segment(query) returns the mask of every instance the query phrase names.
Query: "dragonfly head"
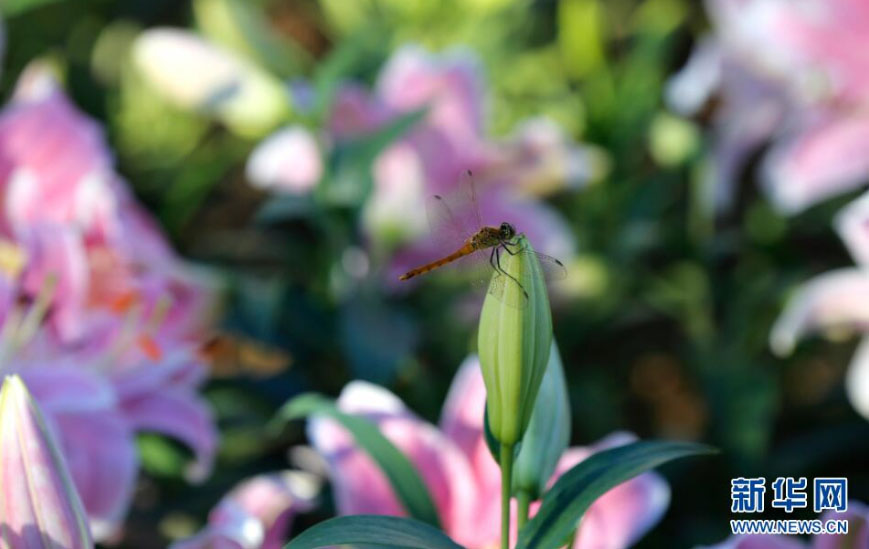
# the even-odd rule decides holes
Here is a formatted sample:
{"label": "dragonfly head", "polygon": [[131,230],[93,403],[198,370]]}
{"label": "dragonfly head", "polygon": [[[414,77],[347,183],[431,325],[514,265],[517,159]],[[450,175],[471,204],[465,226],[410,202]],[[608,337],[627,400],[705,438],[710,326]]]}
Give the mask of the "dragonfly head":
{"label": "dragonfly head", "polygon": [[503,240],[512,240],[516,235],[516,231],[514,227],[510,223],[504,222],[500,225],[499,232],[499,237]]}

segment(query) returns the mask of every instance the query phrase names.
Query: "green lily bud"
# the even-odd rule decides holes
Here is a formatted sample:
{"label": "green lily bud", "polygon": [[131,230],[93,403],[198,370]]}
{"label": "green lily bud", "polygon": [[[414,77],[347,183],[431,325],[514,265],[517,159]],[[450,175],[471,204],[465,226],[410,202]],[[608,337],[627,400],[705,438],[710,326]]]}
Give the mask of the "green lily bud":
{"label": "green lily bud", "polygon": [[528,427],[524,435],[513,470],[513,492],[524,492],[533,500],[539,499],[553,473],[562,454],[569,444],[571,425],[571,418],[568,393],[561,358],[554,340],[553,341],[547,368],[541,384]]}
{"label": "green lily bud", "polygon": [[505,273],[494,273],[482,308],[478,338],[478,351],[487,394],[487,411],[492,434],[502,444],[511,446],[520,441],[529,422],[540,385],[549,359],[552,337],[552,320],[543,273],[538,261],[524,235],[518,235],[518,246],[511,246],[517,253],[500,253],[500,267]]}

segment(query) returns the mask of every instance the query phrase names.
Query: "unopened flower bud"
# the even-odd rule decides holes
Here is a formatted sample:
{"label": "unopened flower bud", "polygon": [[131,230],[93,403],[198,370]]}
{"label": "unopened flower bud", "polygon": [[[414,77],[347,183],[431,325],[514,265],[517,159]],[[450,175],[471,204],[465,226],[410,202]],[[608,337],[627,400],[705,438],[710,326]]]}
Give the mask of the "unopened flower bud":
{"label": "unopened flower bud", "polygon": [[513,488],[514,492],[526,492],[532,499],[539,499],[553,473],[562,454],[569,443],[571,427],[571,418],[568,393],[560,355],[553,339],[548,365],[541,384],[529,425],[523,437],[518,456],[514,464]]}
{"label": "unopened flower bud", "polygon": [[520,441],[529,422],[540,385],[548,362],[552,338],[552,319],[542,269],[527,239],[520,235],[515,246],[511,246],[512,253],[500,253],[500,269],[505,272],[494,274],[482,309],[478,337],[478,345],[481,367],[487,392],[487,410],[492,434],[503,445],[513,445]]}
{"label": "unopened flower bud", "polygon": [[0,523],[4,532],[0,536],[0,547],[12,549],[58,548],[83,549],[94,547],[81,500],[72,481],[64,458],[36,403],[19,377],[14,375],[6,377],[0,390]]}

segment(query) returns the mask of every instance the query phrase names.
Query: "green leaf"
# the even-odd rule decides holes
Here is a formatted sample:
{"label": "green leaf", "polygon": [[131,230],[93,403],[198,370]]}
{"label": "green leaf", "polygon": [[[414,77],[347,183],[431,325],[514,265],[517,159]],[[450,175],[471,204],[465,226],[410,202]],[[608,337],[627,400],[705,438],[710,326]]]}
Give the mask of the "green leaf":
{"label": "green leaf", "polygon": [[317,189],[330,204],[345,206],[362,204],[373,189],[372,167],[379,154],[413,128],[427,113],[427,109],[423,108],[400,115],[373,132],[358,138],[339,143],[330,159],[331,173]]}
{"label": "green leaf", "polygon": [[305,531],[287,544],[284,549],[313,549],[322,547],[342,545],[368,545],[422,549],[459,549],[463,548],[442,532],[429,525],[412,519],[377,515],[356,515],[338,517],[319,523]]}
{"label": "green leaf", "polygon": [[398,498],[410,516],[440,528],[439,519],[436,508],[425,485],[411,461],[381,433],[376,425],[364,418],[344,413],[337,409],[333,401],[316,394],[302,394],[286,403],[278,413],[278,417],[285,420],[297,419],[313,415],[323,415],[338,421],[351,433],[355,441],[377,464],[390,482]]}
{"label": "green leaf", "polygon": [[296,219],[312,217],[318,213],[316,202],[308,195],[303,195],[277,194],[266,201],[255,214],[255,220],[257,223],[268,224],[278,223]]}
{"label": "green leaf", "polygon": [[251,59],[282,78],[294,76],[304,69],[310,63],[310,55],[296,43],[273,29],[259,4],[245,0],[194,0],[193,11],[197,26],[207,37]]}
{"label": "green leaf", "polygon": [[2,4],[2,8],[0,11],[5,17],[11,17],[20,15],[32,9],[38,8],[48,4],[60,2],[62,0],[5,0]]}
{"label": "green leaf", "polygon": [[377,57],[374,51],[376,37],[366,32],[358,32],[344,38],[337,43],[324,58],[318,61],[313,78],[316,99],[313,111],[314,118],[318,120],[327,118],[336,94],[349,75],[353,75],[358,64],[363,63],[366,58]]}
{"label": "green leaf", "polygon": [[576,465],[562,476],[545,495],[538,513],[520,532],[516,549],[537,548],[544,549],[560,547],[569,534],[577,527],[582,516],[595,500],[614,487],[636,476],[668,461],[692,455],[711,454],[718,451],[706,445],[680,442],[643,441],[598,452]]}

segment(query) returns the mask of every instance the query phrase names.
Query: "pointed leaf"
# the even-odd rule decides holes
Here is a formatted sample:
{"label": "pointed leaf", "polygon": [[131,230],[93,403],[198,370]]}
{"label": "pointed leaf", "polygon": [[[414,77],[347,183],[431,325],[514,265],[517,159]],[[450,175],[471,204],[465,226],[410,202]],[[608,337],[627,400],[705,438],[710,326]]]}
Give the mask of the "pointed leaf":
{"label": "pointed leaf", "polygon": [[341,545],[368,545],[422,549],[461,549],[463,548],[439,530],[431,526],[412,519],[375,515],[355,515],[334,518],[320,523],[308,529],[291,541],[284,549],[312,549],[323,547]]}
{"label": "pointed leaf", "polygon": [[377,426],[365,418],[340,412],[333,401],[316,394],[303,394],[287,402],[279,412],[278,417],[288,421],[316,414],[326,416],[337,421],[350,432],[356,442],[377,464],[389,481],[396,495],[410,516],[440,528],[438,513],[427,488],[411,461],[380,432]]}
{"label": "pointed leaf", "polygon": [[337,143],[330,160],[331,173],[317,189],[319,195],[332,205],[361,205],[373,190],[372,168],[378,156],[392,144],[409,132],[427,115],[427,107],[401,114],[367,135]]}
{"label": "pointed leaf", "polygon": [[716,453],[715,449],[705,445],[680,442],[642,441],[599,452],[579,463],[562,476],[544,496],[542,504],[538,512],[519,534],[517,549],[537,548],[544,549],[560,547],[571,532],[575,530],[582,516],[595,500],[614,487],[663,463],[686,456]]}

